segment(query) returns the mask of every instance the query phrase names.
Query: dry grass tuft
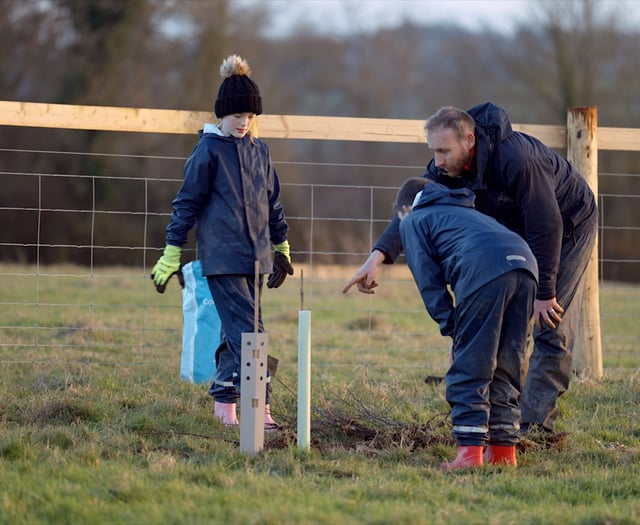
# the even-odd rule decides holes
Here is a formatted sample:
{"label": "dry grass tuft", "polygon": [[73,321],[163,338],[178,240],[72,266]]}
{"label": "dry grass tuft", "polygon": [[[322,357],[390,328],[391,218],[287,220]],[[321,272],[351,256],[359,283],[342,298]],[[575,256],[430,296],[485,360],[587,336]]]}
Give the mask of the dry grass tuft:
{"label": "dry grass tuft", "polygon": [[[424,423],[404,422],[385,415],[383,407],[372,405],[376,401],[372,396],[367,403],[351,391],[347,390],[346,395],[321,396],[319,404],[311,407],[311,447],[318,451],[347,450],[376,454],[385,450],[405,450],[409,452],[432,447],[436,445],[453,445],[454,441],[451,437],[451,425],[448,413],[437,414]],[[277,449],[291,446],[296,443],[297,420],[293,417],[287,420],[285,415],[279,418],[284,427],[279,432],[268,434],[264,447]]]}

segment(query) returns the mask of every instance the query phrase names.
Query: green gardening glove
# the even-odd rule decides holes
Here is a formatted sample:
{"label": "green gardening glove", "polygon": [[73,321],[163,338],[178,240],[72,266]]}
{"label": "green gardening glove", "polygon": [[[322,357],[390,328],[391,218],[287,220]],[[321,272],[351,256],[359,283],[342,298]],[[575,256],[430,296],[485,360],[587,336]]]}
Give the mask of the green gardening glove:
{"label": "green gardening glove", "polygon": [[178,274],[182,285],[182,281],[180,273],[181,263],[181,248],[176,246],[167,244],[162,255],[157,262],[152,271],[151,277],[159,293],[164,293],[167,284],[169,280],[174,274]]}
{"label": "green gardening glove", "polygon": [[288,241],[285,241],[274,246],[275,253],[274,258],[273,271],[269,277],[267,283],[267,288],[278,288],[284,281],[287,275],[293,275],[294,271],[291,264],[290,253],[290,249]]}

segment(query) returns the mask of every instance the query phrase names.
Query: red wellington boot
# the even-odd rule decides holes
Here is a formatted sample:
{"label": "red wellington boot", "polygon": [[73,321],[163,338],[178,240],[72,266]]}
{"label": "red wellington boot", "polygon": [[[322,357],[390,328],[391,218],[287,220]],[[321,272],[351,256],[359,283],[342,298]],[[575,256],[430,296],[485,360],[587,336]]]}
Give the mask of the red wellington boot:
{"label": "red wellington boot", "polygon": [[457,446],[457,457],[451,462],[446,462],[441,464],[441,468],[446,471],[481,466],[483,465],[483,446]]}
{"label": "red wellington boot", "polygon": [[517,466],[516,453],[516,449],[515,445],[506,446],[496,445],[490,445],[487,446],[484,456],[484,461],[488,464]]}

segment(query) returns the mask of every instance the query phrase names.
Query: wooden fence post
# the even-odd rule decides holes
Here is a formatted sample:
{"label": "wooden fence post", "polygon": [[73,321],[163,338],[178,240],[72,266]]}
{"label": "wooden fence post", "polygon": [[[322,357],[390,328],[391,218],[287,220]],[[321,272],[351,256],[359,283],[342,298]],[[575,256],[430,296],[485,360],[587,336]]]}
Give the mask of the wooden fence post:
{"label": "wooden fence post", "polygon": [[[574,370],[579,377],[586,378],[602,378],[603,372],[599,304],[598,253],[598,237],[590,259],[585,278],[585,286],[579,330],[576,339],[574,350]],[[567,157],[569,161],[586,179],[598,200],[598,163],[597,122],[597,107],[577,107],[569,109],[567,117]]]}

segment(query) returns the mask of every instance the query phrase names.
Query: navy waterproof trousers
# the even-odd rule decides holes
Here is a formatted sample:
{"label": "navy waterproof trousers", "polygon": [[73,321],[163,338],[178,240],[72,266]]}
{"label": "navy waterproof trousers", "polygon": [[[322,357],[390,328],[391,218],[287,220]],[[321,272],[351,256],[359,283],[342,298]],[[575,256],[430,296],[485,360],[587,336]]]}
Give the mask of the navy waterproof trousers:
{"label": "navy waterproof trousers", "polygon": [[545,327],[541,330],[534,329],[534,347],[529,361],[527,374],[522,397],[522,426],[525,431],[532,426],[539,427],[547,431],[553,431],[558,412],[558,399],[568,388],[573,369],[573,351],[580,320],[585,274],[597,236],[597,213],[595,211],[591,221],[587,221],[574,231],[565,232],[562,245],[556,289],[557,302],[564,308],[561,323],[554,329]]}
{"label": "navy waterproof trousers", "polygon": [[514,270],[494,279],[476,291],[456,307],[453,343],[453,362],[446,376],[446,397],[452,409],[453,435],[458,446],[481,446],[488,443],[506,446],[517,444],[520,419],[521,371],[525,356],[528,332],[533,311],[533,303],[537,289],[536,281],[530,273],[524,270]]}
{"label": "navy waterproof trousers", "polygon": [[[207,277],[208,284],[221,321],[221,342],[216,352],[216,372],[209,393],[213,396],[215,401],[225,403],[234,403],[238,401],[240,393],[241,345],[242,333],[254,333],[255,303],[254,297],[261,292],[263,278],[260,278],[259,289],[255,290],[254,276],[240,275],[216,275]],[[258,332],[264,332],[261,308],[259,308]],[[270,402],[271,385],[268,378],[266,390],[266,405]]]}

